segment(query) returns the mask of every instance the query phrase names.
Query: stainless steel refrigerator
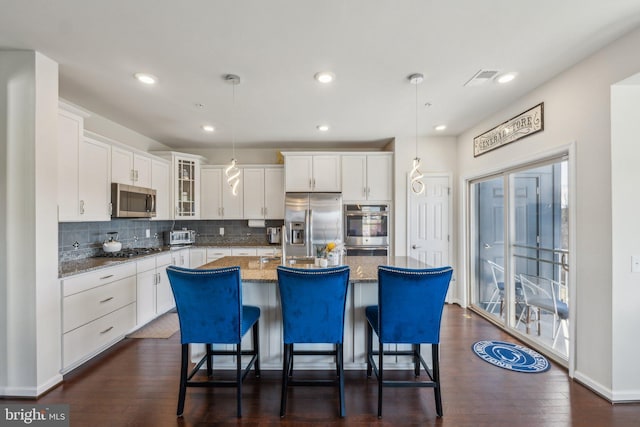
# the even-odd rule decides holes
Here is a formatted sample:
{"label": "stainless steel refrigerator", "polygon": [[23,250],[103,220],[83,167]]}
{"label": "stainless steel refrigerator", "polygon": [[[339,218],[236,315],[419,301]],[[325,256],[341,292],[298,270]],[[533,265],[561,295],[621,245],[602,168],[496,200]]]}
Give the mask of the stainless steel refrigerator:
{"label": "stainless steel refrigerator", "polygon": [[285,240],[285,252],[287,256],[316,256],[316,247],[323,246],[330,242],[343,243],[342,198],[341,193],[286,193],[285,202],[285,225],[287,234]]}

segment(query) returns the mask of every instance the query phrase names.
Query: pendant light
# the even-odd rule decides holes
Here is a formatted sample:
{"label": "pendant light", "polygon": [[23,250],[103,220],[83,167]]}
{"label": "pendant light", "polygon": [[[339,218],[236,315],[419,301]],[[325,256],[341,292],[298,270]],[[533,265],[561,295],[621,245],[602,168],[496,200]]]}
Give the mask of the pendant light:
{"label": "pendant light", "polygon": [[231,188],[231,192],[236,197],[238,193],[238,186],[240,182],[240,171],[237,166],[237,162],[235,154],[235,131],[234,133],[235,125],[235,89],[236,85],[240,84],[240,77],[233,74],[227,74],[224,78],[226,82],[231,83],[233,90],[232,115],[231,123],[232,135],[232,157],[230,163],[225,170],[225,174],[227,178],[227,182]]}
{"label": "pendant light", "polygon": [[412,168],[409,176],[410,178],[410,184],[411,190],[414,194],[419,195],[425,191],[425,186],[422,181],[423,175],[419,168],[421,167],[421,160],[418,156],[418,85],[424,80],[424,76],[419,73],[408,75],[408,79],[411,84],[415,85],[415,149],[416,155],[412,163]]}

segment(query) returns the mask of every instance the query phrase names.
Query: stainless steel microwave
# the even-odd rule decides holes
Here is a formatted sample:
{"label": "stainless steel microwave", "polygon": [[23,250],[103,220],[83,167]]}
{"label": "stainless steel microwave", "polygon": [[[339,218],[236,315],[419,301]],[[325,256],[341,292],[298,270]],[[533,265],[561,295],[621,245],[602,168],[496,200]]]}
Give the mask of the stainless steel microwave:
{"label": "stainless steel microwave", "polygon": [[118,183],[112,183],[111,188],[112,218],[150,218],[156,216],[156,190],[147,188],[134,186]]}

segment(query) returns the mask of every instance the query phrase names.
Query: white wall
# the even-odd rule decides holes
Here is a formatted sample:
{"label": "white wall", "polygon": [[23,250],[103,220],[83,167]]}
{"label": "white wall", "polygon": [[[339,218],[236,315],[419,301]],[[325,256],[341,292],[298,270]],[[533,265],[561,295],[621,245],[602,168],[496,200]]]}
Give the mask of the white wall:
{"label": "white wall", "polygon": [[134,131],[97,114],[90,112],[90,116],[84,119],[84,129],[94,132],[100,135],[143,151],[156,151],[173,150],[172,148],[146,136]]}
{"label": "white wall", "polygon": [[[640,57],[637,52],[640,41],[640,30],[636,30],[605,48],[531,92],[507,108],[479,123],[458,137],[458,169],[461,177],[472,177],[568,144],[576,142],[576,205],[569,208],[576,211],[575,246],[571,248],[575,262],[569,266],[577,287],[570,308],[575,311],[576,326],[575,347],[575,377],[611,400],[615,394],[623,392],[640,401],[640,378],[633,378],[636,387],[630,390],[629,385],[613,384],[612,371],[620,369],[626,373],[636,373],[627,366],[618,366],[612,354],[629,349],[612,347],[621,340],[612,341],[613,327],[619,318],[612,301],[612,244],[610,91],[611,85],[638,72],[640,68]],[[545,103],[545,130],[536,134],[490,152],[477,158],[473,158],[471,146],[474,137],[541,102]],[[634,353],[640,350],[635,335],[623,338],[629,341]],[[458,243],[460,265],[465,258],[464,243],[461,239]],[[461,225],[464,212],[458,211]]]}
{"label": "white wall", "polygon": [[0,55],[0,145],[2,149],[0,168],[3,207],[0,216],[0,310],[0,395],[36,396],[60,381],[61,352],[60,299],[57,258],[57,155],[58,65],[41,54],[30,51],[2,51]]}
{"label": "white wall", "polygon": [[[394,240],[395,256],[406,256],[407,236],[407,190],[408,174],[411,170],[413,160],[416,156],[416,148],[415,137],[408,138],[396,138],[394,145],[394,171],[395,175],[394,200],[394,213],[395,219]],[[451,173],[454,183],[457,179],[457,146],[455,137],[424,137],[418,139],[418,156],[423,161],[421,171],[425,173],[440,172]],[[455,216],[451,228],[452,234],[451,241],[456,242],[457,219]],[[452,190],[452,211],[457,212],[456,186]],[[456,253],[453,253],[452,266],[456,266]]]}
{"label": "white wall", "polygon": [[631,272],[631,255],[640,256],[640,222],[637,217],[640,210],[640,170],[639,166],[640,154],[639,138],[640,134],[640,73],[633,78],[612,87],[611,100],[611,148],[612,180],[612,300],[613,322],[612,326],[613,368],[612,386],[616,400],[631,400],[640,387],[640,366],[637,362],[638,342],[632,337],[637,337],[637,329],[640,324],[640,310],[637,305],[640,300],[640,272]]}

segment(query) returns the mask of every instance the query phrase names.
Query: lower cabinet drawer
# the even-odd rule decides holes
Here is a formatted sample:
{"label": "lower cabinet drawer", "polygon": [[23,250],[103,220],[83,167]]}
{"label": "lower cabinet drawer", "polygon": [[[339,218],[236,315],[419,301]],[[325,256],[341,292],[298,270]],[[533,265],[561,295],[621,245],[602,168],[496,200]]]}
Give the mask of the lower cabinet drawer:
{"label": "lower cabinet drawer", "polygon": [[63,298],[63,333],[68,332],[78,327],[90,322],[99,317],[103,316],[135,301],[136,299],[136,277],[132,276],[104,285],[100,286],[81,292]]}
{"label": "lower cabinet drawer", "polygon": [[97,319],[89,323],[70,332],[63,334],[63,366],[67,367],[89,356],[94,356],[96,352],[106,345],[114,343],[121,337],[135,326],[136,320],[136,304],[132,303],[120,309]]}

